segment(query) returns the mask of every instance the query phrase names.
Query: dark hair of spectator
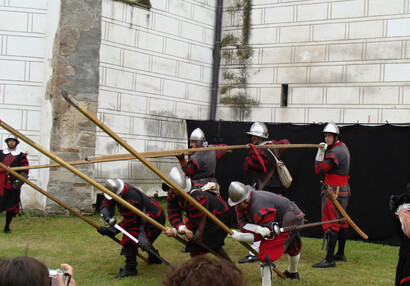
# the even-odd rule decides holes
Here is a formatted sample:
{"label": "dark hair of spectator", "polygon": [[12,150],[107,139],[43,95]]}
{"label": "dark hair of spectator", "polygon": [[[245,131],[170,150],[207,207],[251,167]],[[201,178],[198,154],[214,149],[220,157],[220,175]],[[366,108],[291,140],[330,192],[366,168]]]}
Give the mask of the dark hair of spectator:
{"label": "dark hair of spectator", "polygon": [[42,286],[50,286],[49,273],[48,268],[41,262],[31,257],[25,256],[19,256],[21,257],[16,257],[5,259],[4,258],[0,260],[0,285],[5,286],[25,286],[29,285]]}
{"label": "dark hair of spectator", "polygon": [[226,286],[244,286],[245,284],[243,280],[241,271],[234,263],[219,259],[212,259],[205,255],[201,255],[192,258],[182,264],[176,269],[169,273],[164,281],[161,285],[164,286],[194,286],[199,285]]}

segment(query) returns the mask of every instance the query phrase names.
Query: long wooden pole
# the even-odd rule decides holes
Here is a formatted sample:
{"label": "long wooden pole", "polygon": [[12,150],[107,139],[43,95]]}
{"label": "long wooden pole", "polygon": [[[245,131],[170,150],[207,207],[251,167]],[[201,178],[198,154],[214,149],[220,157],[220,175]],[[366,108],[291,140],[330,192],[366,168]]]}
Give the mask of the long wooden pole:
{"label": "long wooden pole", "polygon": [[[7,166],[0,162],[0,167],[8,172],[18,179],[21,180],[30,186],[44,195],[69,211],[73,214],[81,219],[98,230],[102,227],[98,225],[70,207],[47,192],[18,173],[11,168]],[[149,263],[147,259],[145,257],[138,253],[138,256],[146,262]],[[120,244],[120,242],[117,238],[109,236],[112,239],[116,242]]]}
{"label": "long wooden pole", "polygon": [[[0,126],[19,138],[51,159],[67,169],[87,182],[97,188],[111,197],[119,203],[150,223],[154,226],[163,231],[165,231],[165,226],[164,226],[153,219],[120,197],[86,175],[73,167],[66,162],[50,152],[13,128],[0,119]],[[186,245],[186,241],[181,238],[177,236],[173,237],[182,243]]]}
{"label": "long wooden pole", "polygon": [[[138,153],[143,156],[147,158],[146,154],[155,155],[159,157],[166,156],[173,156],[185,154],[191,154],[200,151],[223,150],[248,149],[251,147],[248,145],[227,145],[225,146],[215,146],[203,148],[194,148],[184,149],[168,150],[160,151],[144,152]],[[273,145],[254,145],[258,149],[284,149],[307,148],[320,148],[324,146],[317,144],[275,144]],[[135,157],[131,154],[115,154],[111,155],[107,155],[95,156],[86,157],[92,160],[102,159],[100,160],[116,158],[121,159],[125,158],[134,159]]]}
{"label": "long wooden pole", "polygon": [[[154,151],[148,152],[139,152],[140,155],[146,158],[155,158],[175,156],[182,155],[189,155],[199,151],[222,150],[249,149],[249,145],[233,145],[229,146],[222,146],[202,148],[179,149],[173,150]],[[134,155],[128,153],[126,154],[117,154],[94,156],[89,156],[84,159],[86,160],[66,162],[71,165],[81,165],[86,164],[107,162],[116,161],[130,160],[135,159]],[[256,145],[255,147],[258,149],[266,149],[299,148],[319,148],[323,146],[316,144],[277,144],[275,145]],[[17,167],[13,167],[13,170],[19,171],[17,170],[35,169],[55,167],[60,167],[61,165],[55,163],[53,164],[49,164],[26,166]]]}
{"label": "long wooden pole", "polygon": [[[174,150],[169,150],[148,152],[144,152],[138,153],[147,158],[152,158],[151,156],[162,157],[170,156],[185,155],[190,154],[201,151],[222,150],[248,149],[250,149],[249,145],[228,145],[226,146],[220,146],[201,148],[178,149]],[[317,144],[276,144],[272,145],[254,145],[258,149],[280,149],[309,148],[320,148],[324,146]],[[91,162],[95,160],[101,160],[102,163],[104,159],[105,160],[130,160],[136,158],[131,154],[114,154],[110,155],[92,156],[85,158]],[[150,156],[146,156],[149,154]]]}
{"label": "long wooden pole", "polygon": [[[129,156],[123,156],[123,153],[118,155],[112,155],[94,156],[90,156],[86,157],[86,160],[75,161],[67,162],[68,164],[73,166],[76,165],[80,165],[98,163],[114,161],[129,160],[135,159],[135,157],[129,154],[125,154]],[[157,154],[157,152],[145,152],[140,154],[146,158],[154,158],[171,156],[184,155],[194,153],[192,152],[176,152],[173,150],[169,151],[164,151],[163,153]],[[35,165],[27,166],[13,167],[12,169],[16,171],[31,169],[49,168],[56,167],[61,167],[61,165],[57,163],[53,163],[49,164]]]}
{"label": "long wooden pole", "polygon": [[[65,92],[62,92],[62,94],[67,101],[91,121],[111,137],[124,148],[130,153],[138,159],[146,166],[157,175],[170,186],[180,195],[185,199],[190,202],[194,205],[210,219],[213,221],[226,232],[231,235],[234,232],[221,221],[211,213],[203,206],[188,194],[182,190],[179,186],[164,174],[150,162],[140,154],[134,149],[126,142],[115,133],[92,114],[87,110],[80,106],[78,102]],[[257,255],[259,254],[249,245],[243,242],[244,246]]]}

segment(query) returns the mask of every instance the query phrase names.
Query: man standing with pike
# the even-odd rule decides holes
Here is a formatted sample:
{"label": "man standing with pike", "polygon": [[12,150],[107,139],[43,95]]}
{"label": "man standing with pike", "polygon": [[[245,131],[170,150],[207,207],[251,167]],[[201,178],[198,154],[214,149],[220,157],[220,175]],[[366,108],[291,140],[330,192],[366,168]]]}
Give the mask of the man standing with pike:
{"label": "man standing with pike", "polygon": [[[253,184],[257,190],[262,190],[283,195],[285,189],[279,178],[278,173],[276,170],[276,160],[274,156],[280,161],[280,154],[286,150],[284,149],[256,149],[255,145],[289,144],[289,140],[285,139],[278,141],[268,139],[269,133],[266,125],[262,122],[256,122],[252,124],[249,132],[246,132],[251,140],[250,148],[243,165],[246,172],[254,174]],[[259,259],[250,251],[248,255],[239,260],[238,263],[256,262]],[[251,245],[258,253],[260,241],[257,241]]]}
{"label": "man standing with pike", "polygon": [[207,151],[205,147],[224,146],[226,144],[212,145],[208,145],[205,136],[203,132],[200,128],[196,128],[191,134],[189,140],[189,144],[190,148],[204,148],[204,151],[198,151],[191,155],[187,161],[184,156],[177,156],[183,171],[192,181],[192,185],[193,189],[201,188],[209,182],[213,183],[217,183],[215,176],[216,161],[226,154],[226,150],[211,150]]}
{"label": "man standing with pike", "polygon": [[[24,182],[13,177],[4,170],[0,169],[0,212],[6,211],[6,221],[4,229],[4,233],[11,233],[10,224],[12,220],[20,211],[20,195],[21,187]],[[28,166],[29,164],[27,157],[27,154],[18,149],[17,146],[20,142],[16,136],[11,134],[4,140],[8,148],[0,151],[0,160],[5,166],[11,167]],[[24,170],[19,172],[24,177],[28,178],[28,170]]]}
{"label": "man standing with pike", "polygon": [[[350,154],[348,148],[343,142],[339,141],[340,135],[339,128],[333,123],[328,123],[323,130],[323,137],[326,143],[320,143],[324,148],[319,148],[315,160],[315,174],[325,174],[325,186],[322,186],[321,192],[322,202],[322,221],[331,220],[342,217],[340,213],[326,194],[326,187],[334,193],[337,200],[344,210],[346,210],[350,193],[350,187],[348,183],[350,163]],[[346,262],[346,258],[344,253],[348,224],[345,220],[344,222],[339,223],[323,224],[322,226],[327,242],[327,253],[325,258],[320,262],[312,266],[315,268],[319,268],[336,267],[335,260]],[[334,252],[338,240],[338,250],[335,256]]]}

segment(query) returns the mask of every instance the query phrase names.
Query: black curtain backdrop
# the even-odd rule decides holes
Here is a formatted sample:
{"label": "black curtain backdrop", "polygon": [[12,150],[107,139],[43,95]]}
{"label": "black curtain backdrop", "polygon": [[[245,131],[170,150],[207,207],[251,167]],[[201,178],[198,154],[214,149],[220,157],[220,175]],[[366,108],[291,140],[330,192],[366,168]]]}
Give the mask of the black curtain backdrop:
{"label": "black curtain backdrop", "polygon": [[[352,219],[369,237],[369,241],[397,245],[399,241],[392,225],[394,216],[389,209],[389,199],[392,194],[399,194],[404,192],[407,184],[410,180],[409,164],[410,160],[410,129],[409,125],[397,126],[388,124],[375,126],[367,126],[356,124],[340,128],[341,139],[349,148],[351,155],[350,178],[349,182],[352,191],[347,212]],[[304,211],[308,222],[319,222],[321,217],[320,200],[320,180],[324,179],[314,173],[314,162],[317,150],[313,148],[302,148],[300,149],[287,149],[281,157],[292,174],[294,180],[286,195],[290,199],[296,202]],[[202,129],[209,144],[224,143],[228,145],[244,145],[250,142],[246,134],[253,122],[202,121],[191,121],[187,121],[188,135],[197,127]],[[238,181],[251,185],[253,176],[245,172],[243,168],[243,162],[247,153],[246,149],[233,151],[220,159],[217,164],[216,177],[221,187],[221,195],[226,201],[228,197],[227,189],[232,181]],[[325,124],[298,125],[294,124],[267,124],[270,140],[288,139],[291,144],[318,144],[323,141],[322,132]],[[302,235],[312,237],[323,237],[322,227],[314,227],[303,230]],[[362,240],[360,236],[350,227],[348,238]],[[231,208],[232,217],[235,218],[234,208]]]}

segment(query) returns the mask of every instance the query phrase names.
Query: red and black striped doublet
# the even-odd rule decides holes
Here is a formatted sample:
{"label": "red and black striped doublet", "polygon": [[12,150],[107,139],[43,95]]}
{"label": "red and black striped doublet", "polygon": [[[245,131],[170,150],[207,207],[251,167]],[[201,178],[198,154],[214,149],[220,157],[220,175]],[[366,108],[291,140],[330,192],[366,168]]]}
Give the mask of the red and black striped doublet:
{"label": "red and black striped doublet", "polygon": [[[246,172],[255,174],[253,184],[258,183],[258,181],[262,182],[265,178],[267,174],[270,170],[276,166],[276,161],[272,154],[273,152],[279,161],[280,160],[280,156],[286,149],[257,149],[258,154],[256,154],[254,149],[250,148],[249,152],[245,159],[243,166]],[[276,171],[275,171],[272,176],[265,185],[264,190],[269,191],[270,188],[274,188],[283,187],[281,182]],[[259,144],[260,145],[289,144],[289,140],[285,139],[278,141],[273,140],[271,141],[265,141]]]}
{"label": "red and black striped doublet", "polygon": [[[0,212],[6,211],[8,212],[12,212],[15,214],[19,213],[20,209],[20,190],[15,190],[13,187],[13,183],[16,179],[16,178],[2,169],[0,169]],[[0,161],[9,167],[13,167],[28,166],[29,164],[27,157],[27,154],[20,151],[14,150],[16,151],[0,150]],[[19,171],[19,173],[24,172],[28,173],[28,169],[23,171]]]}
{"label": "red and black striped doublet", "polygon": [[[123,199],[159,223],[163,225],[165,224],[165,214],[158,202],[145,194],[141,191],[128,184],[125,184],[121,195]],[[101,205],[100,209],[107,208],[112,211],[113,211],[116,205],[120,213],[123,217],[123,220],[118,224],[123,228],[138,239],[140,232],[140,226],[142,222],[141,217],[122,205],[113,200],[104,199]],[[150,242],[152,244],[162,231],[147,222],[145,222],[144,230],[147,238]],[[127,241],[131,241],[135,245],[133,241],[124,234],[120,244],[124,245]]]}
{"label": "red and black striped doublet", "polygon": [[[179,196],[172,197],[170,193],[168,193],[167,202],[168,219],[172,226],[176,228],[184,224],[184,225],[195,234],[203,217],[205,214],[201,211],[192,203]],[[225,224],[229,225],[230,221],[229,207],[223,199],[208,191],[194,190],[189,195],[203,206],[210,212]],[[227,234],[227,233],[210,219],[206,218],[204,233],[202,238],[202,242],[212,249],[214,250],[224,245],[224,240]],[[202,247],[192,244],[188,244],[186,250],[192,252]],[[187,222],[184,223],[183,216],[187,217]]]}

